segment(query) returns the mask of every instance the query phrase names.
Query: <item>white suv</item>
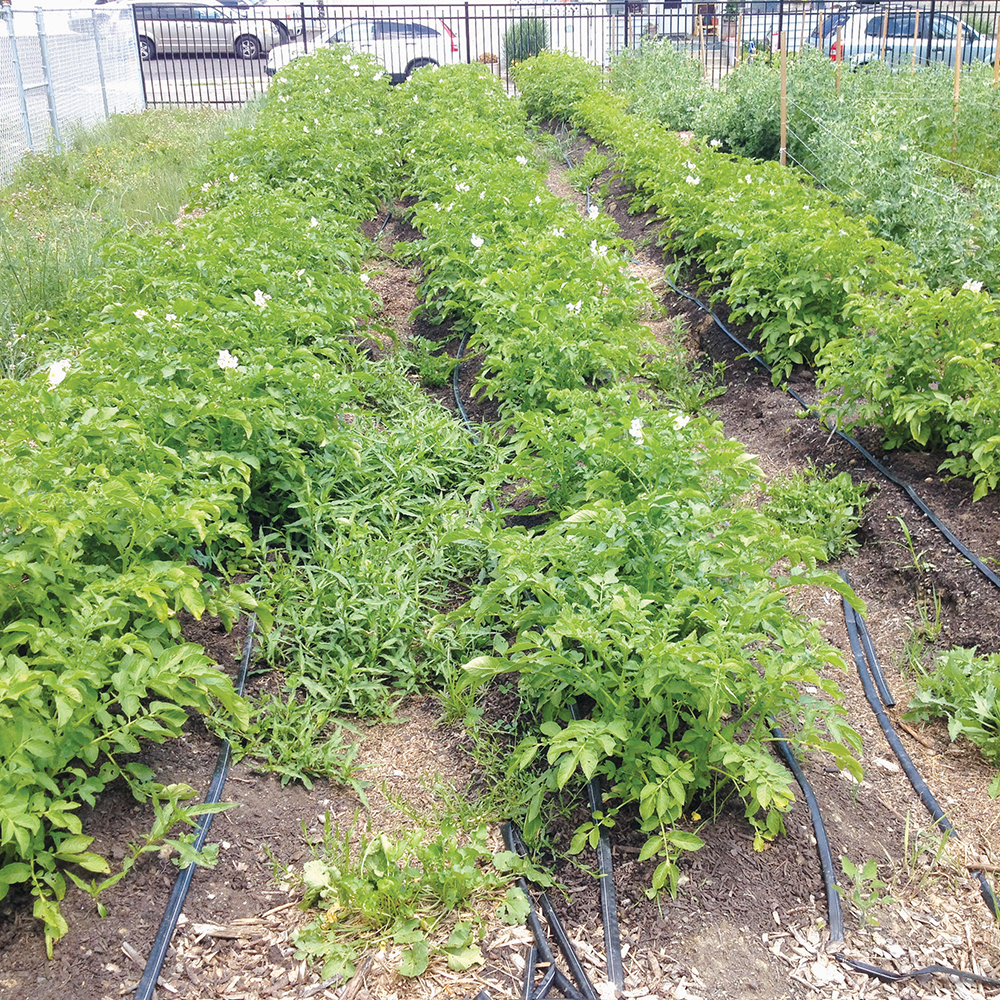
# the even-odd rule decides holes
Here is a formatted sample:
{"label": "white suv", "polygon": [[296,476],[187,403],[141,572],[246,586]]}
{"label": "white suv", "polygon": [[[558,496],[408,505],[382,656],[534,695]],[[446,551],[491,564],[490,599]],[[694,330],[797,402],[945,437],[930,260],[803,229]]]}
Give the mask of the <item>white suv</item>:
{"label": "white suv", "polygon": [[[455,34],[442,19],[432,19],[417,21],[380,18],[353,21],[339,26],[318,38],[309,46],[318,47],[346,44],[355,51],[369,53],[385,68],[393,82],[401,82],[419,68],[460,62],[458,39]],[[271,76],[293,59],[304,54],[305,49],[300,43],[281,46],[272,52],[268,60],[266,71]]]}
{"label": "white suv", "polygon": [[[910,66],[915,61],[918,66],[928,62],[942,62],[954,67],[958,47],[960,18],[936,11],[932,17],[930,11],[899,7],[880,10],[870,8],[838,13],[826,18],[823,27],[825,43],[832,59],[841,59],[855,68],[884,59],[890,66]],[[993,63],[997,41],[962,23],[963,33],[961,55],[962,63],[982,62]],[[837,46],[838,26],[842,37],[841,52]]]}

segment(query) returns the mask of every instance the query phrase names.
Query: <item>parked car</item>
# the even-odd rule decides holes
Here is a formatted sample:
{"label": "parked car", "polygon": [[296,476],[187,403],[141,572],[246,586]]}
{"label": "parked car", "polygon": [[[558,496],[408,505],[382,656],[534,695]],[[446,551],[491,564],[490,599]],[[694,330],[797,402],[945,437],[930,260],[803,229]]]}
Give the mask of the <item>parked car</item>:
{"label": "parked car", "polygon": [[201,0],[197,3],[158,0],[154,3],[137,3],[133,4],[140,58],[146,60],[167,54],[195,54],[228,53],[247,60],[260,58],[280,43],[279,31],[266,17],[250,17],[244,8],[227,8],[218,0]]}
{"label": "parked car", "polygon": [[[867,8],[839,14],[827,19],[823,26],[826,44],[832,60],[838,58],[855,68],[884,58],[889,65],[908,66],[913,62],[915,48],[917,65],[927,60],[954,66],[958,49],[960,24],[962,32],[962,63],[980,62],[993,63],[996,51],[996,40],[964,24],[953,14],[906,8],[875,10]],[[837,44],[838,26],[841,34],[841,49]]]}
{"label": "parked car", "polygon": [[284,44],[292,38],[302,35],[304,31],[303,20],[300,8],[286,3],[277,3],[270,0],[220,0],[223,6],[231,8],[248,8],[254,10],[246,15],[252,18],[265,17],[277,28],[280,44]]}
{"label": "parked car", "polygon": [[[409,77],[417,68],[460,62],[459,46],[455,34],[443,20],[407,21],[379,18],[353,21],[334,28],[310,43],[310,48],[345,44],[357,52],[369,53],[385,68],[393,82],[400,82]],[[272,52],[268,59],[266,71],[271,76],[293,59],[305,53],[306,47],[299,43],[281,46]]]}

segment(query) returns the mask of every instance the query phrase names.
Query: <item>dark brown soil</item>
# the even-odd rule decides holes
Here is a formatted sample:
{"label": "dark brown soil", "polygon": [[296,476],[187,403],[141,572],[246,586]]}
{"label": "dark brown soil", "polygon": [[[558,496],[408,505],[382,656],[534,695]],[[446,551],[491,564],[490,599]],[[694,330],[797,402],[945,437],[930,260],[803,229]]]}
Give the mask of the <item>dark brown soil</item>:
{"label": "dark brown soil", "polygon": [[[642,837],[626,822],[614,829],[615,877],[629,997],[738,998],[995,995],[997,990],[930,977],[885,985],[848,971],[827,954],[826,908],[809,813],[798,800],[787,818],[787,834],[758,853],[739,807],[727,802],[700,832],[707,846],[684,861],[680,896],[651,903],[643,893],[653,866],[637,860]],[[156,995],[190,998],[425,997],[519,996],[527,935],[497,925],[486,942],[488,965],[463,979],[438,970],[414,983],[395,975],[392,951],[375,955],[368,973],[345,988],[295,959],[291,936],[302,919],[285,867],[302,864],[326,814],[348,825],[360,805],[354,794],[319,781],[311,790],[279,782],[240,763],[230,773],[224,796],[235,807],[215,818],[210,839],[221,843],[219,866],[196,872]],[[878,908],[879,927],[863,929],[847,907],[848,954],[902,971],[938,963],[1000,976],[1000,937],[963,865],[1000,863],[1000,803],[984,795],[993,770],[968,746],[950,746],[943,727],[901,730],[917,765],[963,835],[963,845],[934,860],[928,818],[884,742],[852,671],[840,676],[848,718],[864,737],[865,780],[858,786],[820,760],[805,765],[823,809],[835,859],[876,860],[893,900]],[[895,487],[886,483],[855,450],[811,418],[689,301],[667,291],[663,309],[685,317],[702,362],[725,361],[726,392],[711,405],[729,434],[744,442],[770,477],[809,461],[845,470],[870,485],[858,554],[839,561],[867,606],[866,619],[897,700],[904,707],[913,687],[903,651],[923,619],[936,617],[934,598],[940,602],[940,646],[975,645],[983,652],[1000,651],[1000,593],[972,569]],[[129,878],[102,896],[109,915],[101,920],[88,896],[71,887],[63,907],[71,929],[48,962],[29,899],[13,894],[0,904],[0,995],[9,1000],[93,1000],[132,995],[178,872],[168,857],[146,855]],[[393,793],[426,810],[426,779],[436,776],[459,790],[475,786],[478,776],[461,730],[441,726],[438,705],[428,698],[401,706],[402,723],[363,730],[361,759],[370,765],[370,821],[390,827],[405,822],[392,808]],[[901,478],[907,481],[968,546],[994,566],[1000,541],[1000,495],[972,504],[969,485],[938,476],[939,454],[881,453],[870,435],[863,442]],[[450,330],[409,323],[415,302],[414,273],[392,263],[391,244],[414,234],[396,215],[379,236],[387,256],[371,281],[387,305],[383,319],[402,339],[417,331],[453,353],[458,345]],[[584,871],[560,865],[566,895],[556,894],[557,908],[595,981],[601,979],[603,946],[595,880]],[[142,753],[162,778],[208,787],[219,744],[194,720],[184,739]],[[148,810],[112,788],[83,823],[98,850],[120,860],[124,844],[149,826]],[[604,204],[645,259],[659,263],[652,219],[627,216],[627,193],[611,187]],[[850,660],[840,601],[815,587],[795,599]],[[209,622],[188,624],[187,637],[202,644],[233,675],[241,634],[225,635]],[[468,399],[478,362],[466,358],[458,381],[472,422],[495,417],[488,403]],[[513,709],[509,693],[497,693],[487,710],[509,717]],[[583,803],[569,801],[563,836],[585,816]],[[815,396],[809,372],[800,372],[792,383],[808,400]]]}

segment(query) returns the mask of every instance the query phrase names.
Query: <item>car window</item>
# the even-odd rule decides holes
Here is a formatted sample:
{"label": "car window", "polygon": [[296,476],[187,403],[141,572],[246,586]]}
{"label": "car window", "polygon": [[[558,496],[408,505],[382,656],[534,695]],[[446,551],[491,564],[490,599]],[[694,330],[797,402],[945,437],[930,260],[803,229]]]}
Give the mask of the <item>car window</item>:
{"label": "car window", "polygon": [[822,30],[824,35],[834,34],[837,27],[845,25],[849,18],[848,12],[840,12],[836,14],[827,16],[823,22]]}
{"label": "car window", "polygon": [[380,37],[386,39],[414,39],[420,37],[438,37],[440,33],[426,25],[409,22],[399,22],[387,21],[381,23]]}
{"label": "car window", "polygon": [[916,17],[911,13],[906,14],[898,14],[889,16],[887,26],[887,36],[894,38],[913,38],[916,27]]}
{"label": "car window", "polygon": [[341,29],[331,36],[331,41],[335,43],[345,43],[349,44],[359,42],[371,41],[374,37],[374,25],[370,22],[355,22]]}
{"label": "car window", "polygon": [[957,36],[957,23],[952,18],[948,17],[936,16],[934,20],[934,27],[933,34],[935,38],[950,39],[955,39]]}

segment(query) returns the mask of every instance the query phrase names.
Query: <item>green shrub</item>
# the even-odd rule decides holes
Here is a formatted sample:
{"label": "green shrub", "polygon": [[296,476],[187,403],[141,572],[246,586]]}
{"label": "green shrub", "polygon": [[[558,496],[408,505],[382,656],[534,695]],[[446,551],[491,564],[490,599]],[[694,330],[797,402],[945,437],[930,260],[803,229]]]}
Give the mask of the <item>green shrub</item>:
{"label": "green shrub", "polygon": [[525,18],[513,22],[504,34],[503,47],[507,65],[512,66],[536,56],[549,46],[549,32],[547,23],[540,18]]}
{"label": "green shrub", "polygon": [[601,72],[599,68],[586,63],[578,58],[562,52],[545,52],[514,67],[513,74],[525,111],[531,119],[545,121],[569,121],[573,111],[579,101],[600,88]]}

